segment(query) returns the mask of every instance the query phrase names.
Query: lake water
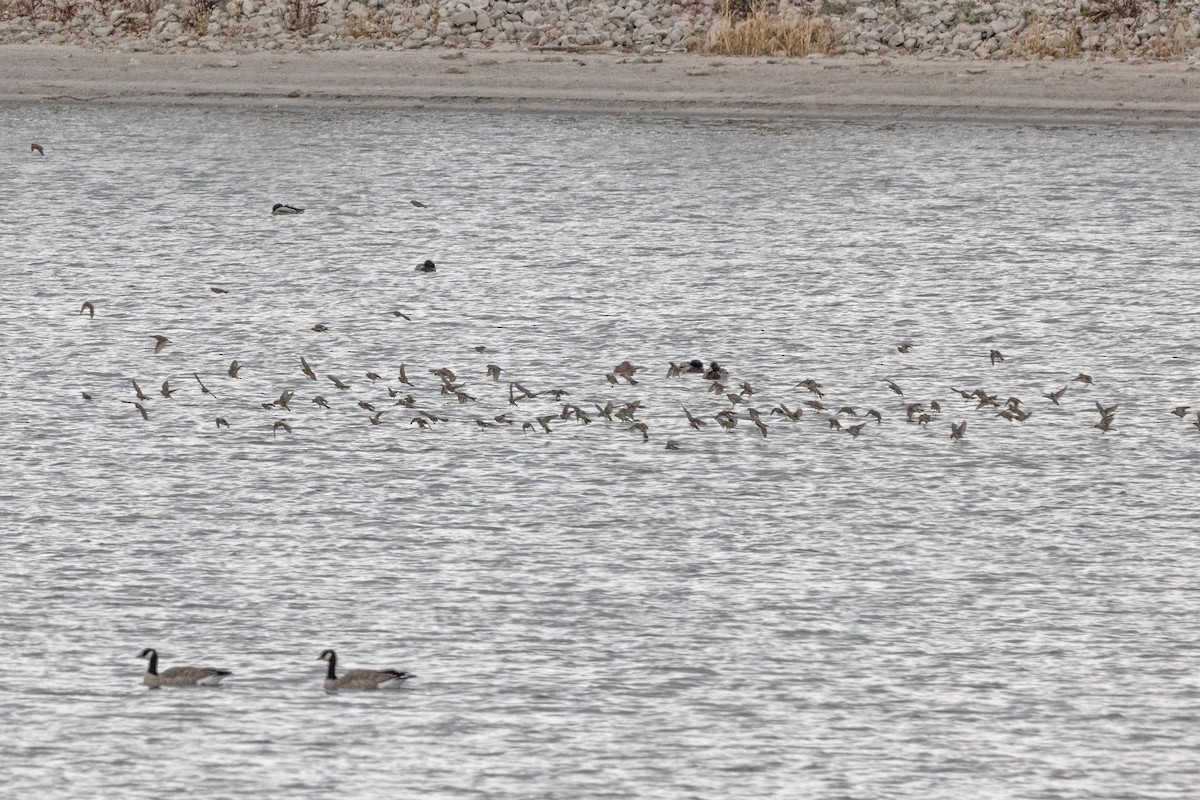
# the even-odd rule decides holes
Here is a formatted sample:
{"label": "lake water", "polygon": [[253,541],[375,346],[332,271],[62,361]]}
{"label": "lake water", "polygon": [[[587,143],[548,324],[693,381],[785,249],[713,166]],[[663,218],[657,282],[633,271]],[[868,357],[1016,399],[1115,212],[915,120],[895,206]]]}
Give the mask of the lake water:
{"label": "lake water", "polygon": [[[1200,131],[1139,126],[718,120],[612,115],[0,105],[1,449],[0,794],[12,797],[225,797],[801,798],[1192,798],[1200,781],[1200,504],[1191,480],[1200,461],[1200,272],[1196,268]],[[337,647],[343,667],[397,667],[420,675],[397,692],[326,695],[317,654]],[[163,665],[213,665],[234,671],[220,689],[147,691],[141,648],[158,647]],[[719,360],[727,394],[754,387],[737,407],[700,376],[666,377],[668,361]],[[1032,417],[1012,423],[949,388],[1020,398]],[[596,412],[636,400],[648,437]],[[549,435],[521,424],[559,411],[577,403],[594,422],[553,419]],[[570,393],[508,403],[509,382]],[[445,366],[473,401],[442,395],[432,370]],[[928,426],[905,421],[906,403],[941,403]],[[615,388],[604,376],[626,358],[643,369]],[[805,406],[804,378],[820,381],[826,412]],[[447,419],[425,430],[410,422],[419,408]],[[780,403],[806,411],[795,424],[769,411]],[[307,207],[301,216],[271,216],[276,201]],[[741,420],[727,432],[712,417],[732,407]],[[412,394],[416,410],[394,405],[388,388]],[[1120,406],[1107,433],[1095,405]],[[138,414],[131,378],[151,397]],[[261,407],[294,390],[290,409]],[[515,425],[478,426],[507,411]],[[1059,407],[1041,396],[1069,385]],[[709,422],[689,429],[683,407]],[[766,438],[746,415],[761,410]],[[413,272],[428,257],[436,275]]]}

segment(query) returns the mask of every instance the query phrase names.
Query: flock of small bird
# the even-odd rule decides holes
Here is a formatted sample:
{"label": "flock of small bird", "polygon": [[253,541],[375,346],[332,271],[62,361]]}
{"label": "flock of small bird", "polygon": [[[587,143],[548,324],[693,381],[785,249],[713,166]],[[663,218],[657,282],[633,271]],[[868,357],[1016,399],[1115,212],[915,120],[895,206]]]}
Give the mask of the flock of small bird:
{"label": "flock of small bird", "polygon": [[[575,402],[570,389],[558,387],[532,389],[498,363],[487,363],[481,380],[506,386],[507,409],[498,414],[478,397],[485,393],[473,387],[453,369],[445,365],[424,370],[430,378],[410,377],[407,363],[389,371],[366,371],[360,379],[322,369],[323,377],[304,354],[296,354],[296,383],[259,396],[264,411],[295,413],[293,406],[303,384],[313,385],[306,402],[325,413],[340,407],[358,411],[371,426],[398,422],[426,430],[447,422],[467,423],[484,429],[519,425],[524,434],[551,434],[563,423],[587,425],[597,422],[620,425],[650,442],[650,426],[640,413],[647,407],[641,399],[615,401],[610,393],[648,380],[643,368],[625,360],[593,379],[592,399]],[[778,416],[783,423],[798,423],[807,416],[816,419],[829,429],[859,438],[871,424],[882,425],[886,416],[902,416],[904,422],[926,427],[942,418],[944,400],[913,401],[896,381],[881,377],[880,384],[896,397],[882,409],[828,402],[825,387],[811,376],[792,385],[791,392],[804,391],[799,399],[755,408],[759,391],[747,381],[731,381],[727,370],[714,361],[667,362],[666,379],[696,380],[703,391],[728,408],[697,414],[681,403],[682,415],[691,429],[700,430],[712,423],[730,432],[746,421],[764,438],[770,434],[770,419]],[[1012,423],[1025,423],[1035,414],[1029,403],[1015,395],[1005,398],[981,388],[949,388],[951,392],[983,411]],[[154,393],[147,393],[134,377],[128,378],[132,399],[121,399],[149,421]],[[1072,386],[1092,387],[1092,376],[1080,373],[1060,387],[1042,394],[1044,401],[1059,407]],[[1100,420],[1093,426],[1102,432],[1113,430],[1119,406],[1094,402]],[[273,438],[294,433],[295,416],[272,419],[268,428]],[[155,355],[174,344],[166,334],[147,334]],[[949,438],[960,441],[967,436],[967,419],[949,422]],[[190,374],[202,396],[219,399],[197,370]],[[243,364],[233,358],[225,371],[227,381],[242,380]],[[169,401],[181,390],[166,378],[156,394]],[[94,303],[86,300],[78,311],[94,320],[98,312]],[[1005,356],[994,348],[988,355],[992,367],[1004,363]],[[327,398],[318,387],[323,383],[347,400]],[[216,428],[230,428],[228,416],[214,416]],[[310,328],[316,334],[329,333],[329,326],[319,322]],[[1171,413],[1185,419],[1189,406],[1179,405]],[[915,345],[905,342],[895,348],[901,354],[908,354]],[[393,318],[412,321],[412,315],[392,309]],[[666,449],[681,449],[679,439],[666,439]],[[216,285],[209,289],[216,297],[230,292]],[[489,348],[479,345],[474,351],[485,355]],[[446,411],[446,404],[468,413]],[[83,400],[92,401],[94,396],[85,390]],[[1200,415],[1191,424],[1200,431]],[[697,396],[692,408],[703,401]]]}
{"label": "flock of small bird", "polygon": [[[770,429],[766,419],[778,415],[786,422],[798,423],[805,414],[816,416],[830,429],[858,438],[867,428],[869,419],[882,426],[885,414],[877,409],[825,403],[824,387],[813,378],[805,378],[790,388],[804,390],[809,396],[793,405],[781,401],[764,411],[750,405],[757,389],[742,380],[737,386],[727,385],[729,373],[714,361],[707,366],[695,359],[681,363],[668,362],[667,379],[697,375],[706,381],[707,391],[730,404],[729,408],[698,416],[685,406],[681,407],[689,427],[698,431],[713,422],[726,431],[737,429],[739,422],[748,421],[765,439]],[[484,428],[515,425],[520,420],[522,432],[551,434],[555,423],[569,420],[584,426],[600,420],[619,423],[650,441],[649,425],[637,416],[645,406],[641,400],[574,403],[562,401],[572,393],[564,388],[544,388],[534,392],[517,379],[509,379],[507,392],[508,410],[500,414],[477,414],[463,421]],[[420,406],[413,393],[418,393],[402,362],[387,380],[378,370],[364,373],[369,385],[386,387],[388,402],[408,413],[407,423],[425,429],[451,421],[444,410]],[[965,389],[950,387],[950,391],[975,405],[975,411],[990,412],[1008,422],[1025,423],[1035,414],[1025,401],[1012,395],[1004,399],[981,388]],[[900,385],[885,377],[881,382],[900,399],[905,422],[927,427],[942,414],[941,401],[911,402]],[[427,370],[437,381],[436,389],[443,398],[450,396],[463,406],[482,407],[453,369],[443,366]],[[603,375],[611,387],[639,385],[641,368],[626,359]],[[379,407],[384,401],[375,396],[360,396],[353,398],[353,406],[365,412],[368,424],[383,425],[388,409]],[[1059,407],[1072,382],[1089,387],[1095,383],[1090,375],[1080,373],[1060,388],[1042,394],[1042,398]],[[153,397],[142,389],[135,378],[128,379],[135,399],[121,401],[132,405],[143,419],[150,420],[147,403]],[[550,413],[535,413],[523,420],[514,418],[526,402],[550,397],[557,408]],[[1093,427],[1105,433],[1113,429],[1119,405],[1094,404],[1100,418]],[[277,399],[259,404],[264,409],[290,412],[297,388],[283,388]],[[326,373],[325,378],[337,392],[349,392],[358,381]],[[296,367],[308,381],[322,382],[305,355],[299,355]],[[288,418],[274,420],[269,428],[273,437],[294,432]],[[950,421],[950,439],[965,439],[968,420]],[[276,202],[272,215],[302,214],[305,208]],[[486,364],[486,379],[500,382],[507,371],[497,364]],[[151,333],[155,355],[173,343],[169,337]],[[321,410],[333,410],[334,404],[317,392],[308,401]],[[158,394],[170,400],[180,389],[164,379]],[[218,399],[197,372],[191,372],[201,394]],[[239,379],[242,366],[235,358],[225,371],[229,379]],[[97,311],[94,302],[84,301],[79,313],[95,319]],[[988,353],[992,367],[1005,362],[1005,356],[995,348]],[[416,272],[436,272],[433,260],[426,260],[416,266]],[[1190,406],[1180,405],[1171,410],[1176,417],[1186,419]],[[902,356],[914,348],[910,341],[895,346]],[[231,427],[226,416],[215,416],[217,428]],[[411,322],[412,316],[393,309],[391,316]],[[318,322],[310,330],[326,334],[330,327]],[[679,440],[667,439],[666,449],[680,449]],[[209,287],[213,295],[229,294],[224,288]],[[30,150],[44,156],[42,145],[33,143]],[[1200,431],[1200,411],[1190,425]],[[91,402],[94,395],[84,390],[83,399]],[[426,204],[412,199],[412,206],[426,208]],[[487,348],[479,345],[475,351],[485,353]]]}
{"label": "flock of small bird", "polygon": [[[325,649],[317,659],[327,663],[323,687],[328,692],[346,691],[371,691],[383,688],[398,688],[415,675],[406,671],[391,669],[354,669],[337,676],[337,653],[331,649]],[[143,678],[143,684],[152,689],[206,686],[216,686],[233,673],[229,670],[207,667],[177,666],[158,672],[159,655],[154,648],[146,648],[137,656],[148,661],[147,670]]]}

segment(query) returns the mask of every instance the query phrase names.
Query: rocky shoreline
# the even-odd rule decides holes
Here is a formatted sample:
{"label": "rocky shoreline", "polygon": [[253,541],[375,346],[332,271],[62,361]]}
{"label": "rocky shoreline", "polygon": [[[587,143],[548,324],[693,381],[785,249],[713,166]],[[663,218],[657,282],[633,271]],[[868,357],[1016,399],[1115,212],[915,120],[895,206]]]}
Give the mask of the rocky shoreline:
{"label": "rocky shoreline", "polygon": [[803,27],[813,39],[812,52],[871,56],[906,55],[924,58],[1029,59],[1092,57],[1193,61],[1200,52],[1200,0],[1053,0],[1039,3],[973,0],[931,2],[895,0],[856,3],[827,0],[796,6],[750,7],[745,0],[693,0],[689,2],[634,0],[406,0],[33,0],[0,0],[0,43],[71,44],[92,49],[156,53],[356,50],[442,48],[549,48],[580,52],[594,50],[648,54],[671,52],[724,52],[721,36],[756,15],[766,24],[758,45],[762,55],[796,52],[780,44],[791,28]]}

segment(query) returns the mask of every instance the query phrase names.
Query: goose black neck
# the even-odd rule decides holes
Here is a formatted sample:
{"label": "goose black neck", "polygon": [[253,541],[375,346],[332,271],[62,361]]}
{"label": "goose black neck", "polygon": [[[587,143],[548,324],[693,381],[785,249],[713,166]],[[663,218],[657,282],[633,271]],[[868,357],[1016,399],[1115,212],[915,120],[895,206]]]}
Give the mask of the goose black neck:
{"label": "goose black neck", "polygon": [[155,651],[151,651],[149,660],[148,673],[152,675],[157,675],[158,654]]}
{"label": "goose black neck", "polygon": [[331,656],[328,661],[328,665],[326,678],[330,680],[336,680],[336,675],[335,671],[336,667],[336,655],[331,654]]}

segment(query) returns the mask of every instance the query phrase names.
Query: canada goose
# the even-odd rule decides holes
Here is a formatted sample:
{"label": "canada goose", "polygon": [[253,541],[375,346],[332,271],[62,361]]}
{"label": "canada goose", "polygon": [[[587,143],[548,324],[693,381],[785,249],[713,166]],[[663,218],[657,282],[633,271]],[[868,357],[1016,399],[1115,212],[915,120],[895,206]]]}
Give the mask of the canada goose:
{"label": "canada goose", "polygon": [[164,670],[160,675],[158,671],[158,654],[154,648],[146,648],[137,657],[149,660],[148,667],[143,679],[144,684],[153,689],[164,687],[214,686],[226,677],[232,674],[229,670],[180,666]]}
{"label": "canada goose", "polygon": [[991,349],[989,356],[992,366],[998,362],[1002,362],[1006,359],[999,350]]}
{"label": "canada goose", "polygon": [[317,376],[303,356],[301,356],[300,361],[303,373],[311,380],[315,381],[317,380]]}
{"label": "canada goose", "polygon": [[897,351],[902,354],[907,354],[910,350],[912,346],[910,343],[905,342],[897,346]]}
{"label": "canada goose", "polygon": [[229,424],[225,418],[221,417],[217,417],[215,421],[217,429],[223,427],[228,428]]}
{"label": "canada goose", "polygon": [[77,313],[81,314],[86,310],[89,314],[89,319],[94,318],[95,312],[94,304],[90,301],[84,301],[79,312]]}
{"label": "canada goose", "polygon": [[487,377],[491,378],[498,381],[503,370],[497,364],[487,364]]}
{"label": "canada goose", "polygon": [[44,149],[40,144],[36,143],[31,143],[31,152],[35,152],[40,155],[44,157]]}
{"label": "canada goose", "polygon": [[211,395],[216,398],[215,394],[212,393],[203,383],[196,372],[193,373],[199,385],[203,394],[207,394]]}
{"label": "canada goose", "polygon": [[328,665],[324,682],[324,687],[327,692],[335,692],[339,690],[376,690],[382,688],[398,688],[407,680],[416,676],[411,673],[392,669],[378,670],[357,669],[347,671],[339,678],[336,673],[337,657],[335,650],[325,649],[317,659],[327,662]]}
{"label": "canada goose", "polygon": [[426,259],[424,262],[416,267],[414,271],[426,273],[432,273],[436,271],[436,266],[432,260]]}
{"label": "canada goose", "polygon": [[410,202],[414,207],[421,208],[427,208],[428,206],[422,202],[415,200],[410,200]]}
{"label": "canada goose", "polygon": [[898,395],[903,396],[904,392],[896,383],[888,379],[886,382],[889,389]]}
{"label": "canada goose", "polygon": [[164,380],[160,390],[162,396],[169,399],[173,393],[179,391],[178,389],[169,389],[169,380]]}
{"label": "canada goose", "polygon": [[964,437],[968,421],[964,420],[957,425],[951,422],[951,431],[950,438],[953,440],[960,440]]}
{"label": "canada goose", "polygon": [[219,287],[213,286],[209,288],[211,292],[219,295],[228,293],[228,291]]}
{"label": "canada goose", "polygon": [[303,213],[305,209],[291,205],[279,203],[273,204],[272,213],[274,215],[281,215],[298,214]]}
{"label": "canada goose", "polygon": [[154,351],[156,354],[162,351],[166,345],[172,343],[166,336],[160,335],[155,335],[152,337],[156,343]]}
{"label": "canada goose", "polygon": [[134,379],[131,379],[131,382],[134,389],[137,399],[143,401],[151,398],[143,392],[140,387]]}
{"label": "canada goose", "polygon": [[1178,406],[1172,410],[1172,413],[1181,419],[1185,417],[1190,407],[1185,405],[1183,406]]}
{"label": "canada goose", "polygon": [[231,363],[228,369],[228,373],[229,377],[234,378],[238,378],[238,372],[241,366],[235,358]]}
{"label": "canada goose", "polygon": [[311,330],[320,333],[326,332],[330,329],[326,325],[318,323],[312,326]]}

